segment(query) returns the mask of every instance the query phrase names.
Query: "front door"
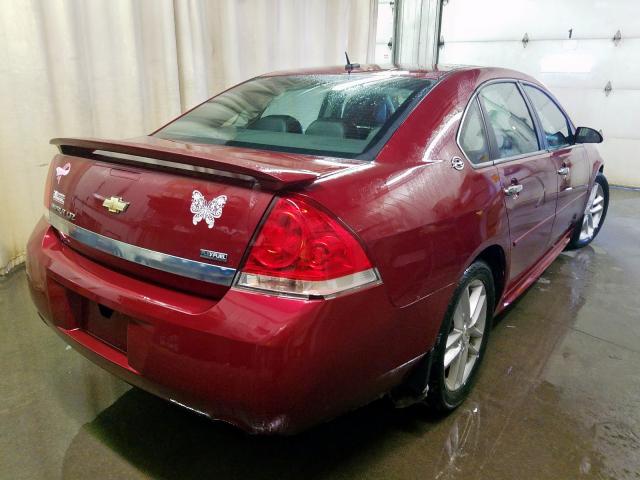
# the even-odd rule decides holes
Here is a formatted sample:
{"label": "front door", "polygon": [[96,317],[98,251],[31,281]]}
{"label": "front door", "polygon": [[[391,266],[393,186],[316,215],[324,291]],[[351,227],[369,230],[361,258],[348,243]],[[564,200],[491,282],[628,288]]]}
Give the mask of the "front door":
{"label": "front door", "polygon": [[512,82],[502,82],[488,85],[480,91],[479,98],[482,105],[492,145],[492,155],[499,172],[505,197],[505,205],[508,217],[511,242],[511,258],[510,281],[517,280],[543,256],[549,247],[555,216],[558,179],[558,175],[535,129],[532,115],[516,83]]}
{"label": "front door", "polygon": [[555,224],[552,233],[552,241],[556,241],[582,218],[587,198],[589,178],[589,166],[583,144],[560,149],[551,153],[551,159],[558,173],[559,182]]}
{"label": "front door", "polygon": [[552,98],[537,87],[525,83],[523,90],[529,99],[538,118],[545,141],[549,150],[549,157],[558,177],[558,187],[556,217],[550,241],[554,243],[581,218],[585,205],[590,175],[588,159],[583,145],[574,143],[572,126],[567,117]]}

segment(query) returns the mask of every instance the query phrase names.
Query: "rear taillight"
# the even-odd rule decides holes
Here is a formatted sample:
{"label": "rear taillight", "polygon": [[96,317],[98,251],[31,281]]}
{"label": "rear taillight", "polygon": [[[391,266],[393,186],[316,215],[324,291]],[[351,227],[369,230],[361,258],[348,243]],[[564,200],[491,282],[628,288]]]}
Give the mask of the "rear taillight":
{"label": "rear taillight", "polygon": [[306,297],[327,297],[365,285],[379,282],[379,277],[358,241],[339,221],[300,197],[286,197],[277,200],[254,242],[237,282],[237,286]]}

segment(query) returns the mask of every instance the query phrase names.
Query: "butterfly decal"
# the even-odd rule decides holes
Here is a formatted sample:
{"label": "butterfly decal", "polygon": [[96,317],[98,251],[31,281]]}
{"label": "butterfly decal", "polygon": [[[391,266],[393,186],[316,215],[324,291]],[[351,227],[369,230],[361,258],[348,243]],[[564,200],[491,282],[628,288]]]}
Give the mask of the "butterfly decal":
{"label": "butterfly decal", "polygon": [[58,184],[59,184],[62,177],[67,175],[70,171],[71,167],[71,163],[66,163],[64,166],[60,167],[56,167],[56,175]]}
{"label": "butterfly decal", "polygon": [[209,229],[213,228],[216,219],[220,218],[222,214],[223,208],[226,203],[227,199],[226,195],[221,195],[208,202],[202,193],[195,189],[192,194],[192,202],[190,208],[190,212],[194,214],[192,221],[195,226],[204,219]]}

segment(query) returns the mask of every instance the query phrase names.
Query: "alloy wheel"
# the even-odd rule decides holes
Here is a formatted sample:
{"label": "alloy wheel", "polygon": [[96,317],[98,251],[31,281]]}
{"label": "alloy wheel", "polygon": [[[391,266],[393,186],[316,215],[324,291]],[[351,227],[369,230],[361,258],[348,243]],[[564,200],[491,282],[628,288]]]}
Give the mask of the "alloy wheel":
{"label": "alloy wheel", "polygon": [[579,239],[581,241],[590,240],[595,234],[600,224],[604,208],[604,201],[605,199],[604,192],[601,185],[596,182],[593,187],[584,213],[582,226]]}
{"label": "alloy wheel", "polygon": [[480,279],[475,279],[462,291],[454,313],[451,329],[447,337],[444,359],[445,383],[449,391],[455,391],[462,387],[469,377],[479,357],[481,347],[486,325],[487,313],[487,297],[484,283]]}

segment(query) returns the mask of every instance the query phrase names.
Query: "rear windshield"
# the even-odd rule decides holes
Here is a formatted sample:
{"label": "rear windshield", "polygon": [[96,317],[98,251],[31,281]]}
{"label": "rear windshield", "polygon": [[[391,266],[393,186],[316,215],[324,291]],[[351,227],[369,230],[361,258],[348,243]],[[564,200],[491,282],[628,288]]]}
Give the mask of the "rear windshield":
{"label": "rear windshield", "polygon": [[258,78],[239,85],[211,99],[158,131],[155,135],[160,138],[184,142],[217,144],[349,158],[366,158],[365,153],[374,146],[385,142],[411,108],[435,83],[433,79],[415,78],[386,72],[378,74],[324,75],[299,75]]}

